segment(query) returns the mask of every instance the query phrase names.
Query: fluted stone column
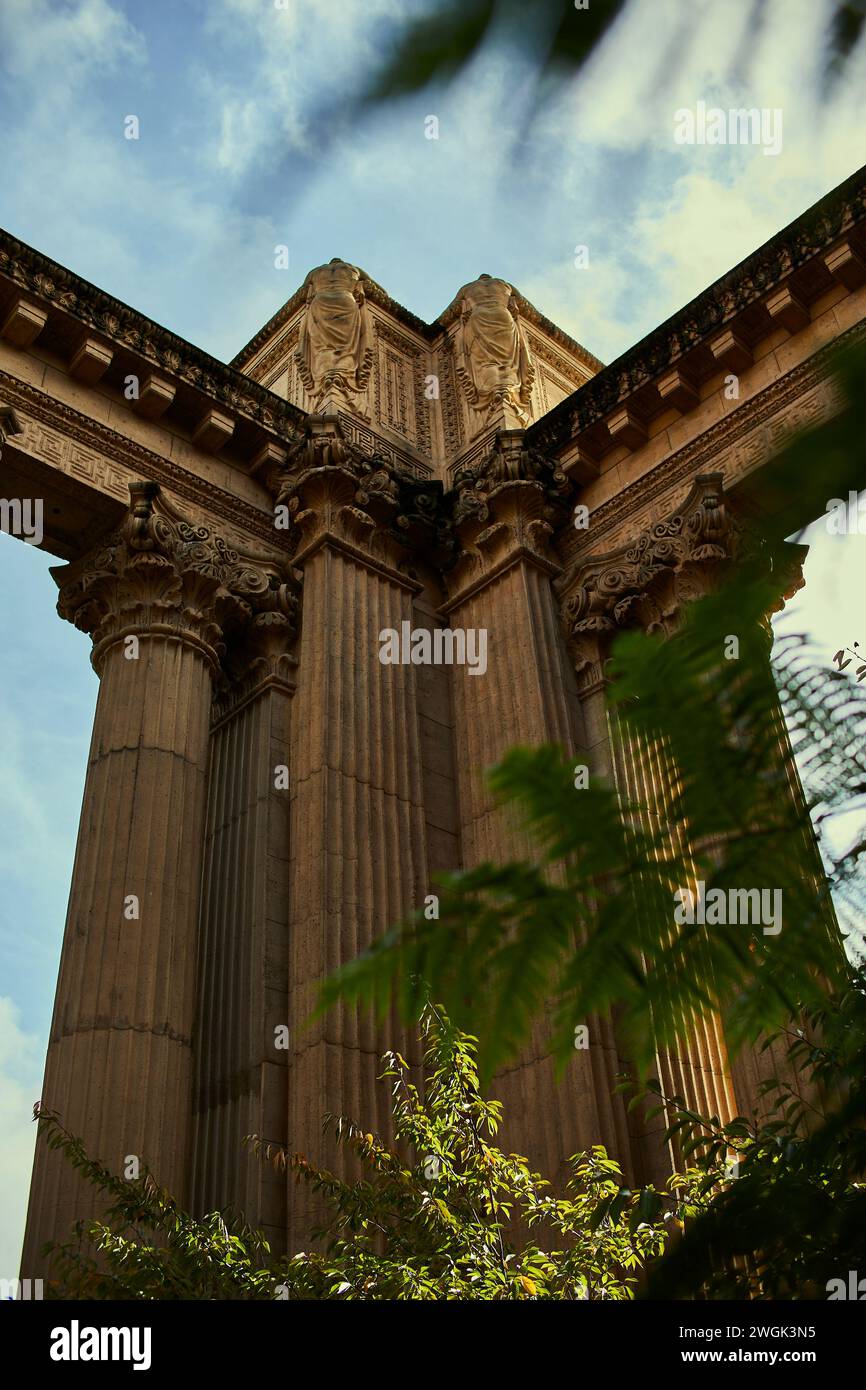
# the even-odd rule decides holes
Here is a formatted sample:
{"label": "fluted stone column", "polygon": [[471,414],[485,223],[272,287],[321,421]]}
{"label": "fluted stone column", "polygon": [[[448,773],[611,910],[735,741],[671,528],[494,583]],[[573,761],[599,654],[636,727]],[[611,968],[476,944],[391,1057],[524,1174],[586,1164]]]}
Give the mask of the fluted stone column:
{"label": "fluted stone column", "polygon": [[[772,770],[782,805],[790,808],[792,825],[797,827],[786,846],[814,893],[815,913],[812,930],[826,933],[841,960],[845,961],[845,948],[828,885],[816,833],[811,820],[780,701],[777,696],[772,703],[775,766]],[[781,1078],[813,1108],[819,1109],[824,1102],[819,1088],[790,1065],[785,1039],[774,1039],[772,1043],[741,1047],[731,1060],[731,1069],[739,1114],[766,1114],[777,1097],[763,1095],[763,1084],[772,1078]],[[788,584],[781,593],[774,611],[781,611],[785,604],[804,584],[802,568],[809,547],[790,544],[785,548],[788,571],[781,581]],[[773,642],[770,614],[762,628],[765,641],[767,681],[773,681],[770,659]]]}
{"label": "fluted stone column", "polygon": [[[521,431],[501,435],[492,468],[463,493],[455,511],[463,554],[450,578],[447,611],[452,629],[487,629],[487,669],[484,675],[470,674],[466,667],[453,669],[461,831],[465,866],[532,857],[533,846],[507,813],[496,805],[484,774],[513,745],[555,743],[583,762],[585,738],[551,584],[560,569],[548,546],[557,501],[550,496],[550,472],[523,453]],[[601,1142],[620,1157],[629,1157],[625,1107],[611,1095],[618,1067],[614,1036],[608,1020],[589,1018],[589,1049],[576,1051],[561,1082],[557,1081],[547,1042],[550,1030],[539,1021],[523,1056],[497,1076],[493,1090],[504,1106],[503,1146],[524,1154],[547,1178],[565,1177],[564,1161],[577,1150]]]}
{"label": "fluted stone column", "polygon": [[[657,1075],[664,1094],[682,1096],[688,1106],[707,1116],[718,1115],[724,1124],[736,1115],[736,1100],[722,1023],[718,1015],[700,1017],[693,1013],[689,1037],[670,1047],[656,1047]],[[672,850],[690,864],[691,857],[682,826],[673,821],[671,807],[677,772],[667,751],[658,740],[652,741],[629,730],[622,721],[612,716],[610,721],[616,786],[625,804],[641,807],[640,818],[646,832],[668,838]],[[672,1145],[666,1155],[659,1142],[667,1122],[660,1116],[648,1125],[645,1121],[633,1137],[641,1158],[640,1171],[653,1182],[663,1182],[673,1167],[679,1166],[677,1151]],[[692,882],[698,878],[697,869],[692,865]]]}
{"label": "fluted stone column", "polygon": [[[655,525],[620,551],[579,559],[558,585],[581,698],[595,756],[648,832],[669,838],[671,850],[686,863],[695,863],[685,827],[675,819],[672,808],[679,773],[664,742],[640,735],[605,708],[605,666],[612,641],[621,629],[637,625],[672,636],[678,629],[684,605],[717,587],[741,552],[750,552],[748,525],[738,519],[725,498],[721,474],[699,475],[677,513]],[[788,1071],[783,1049],[742,1048],[734,1059],[729,1055],[723,1018],[694,1016],[691,1035],[674,1047],[656,1049],[659,1082],[667,1095],[678,1094],[701,1113],[727,1119],[761,1110],[760,1084],[768,1075],[784,1075],[796,1085],[796,1078]],[[641,1180],[663,1181],[670,1167],[680,1163],[674,1144],[666,1155],[658,1141],[666,1125],[662,1116],[646,1124],[637,1109],[631,1131],[636,1167]],[[779,751],[788,793],[802,804],[802,794],[779,712]],[[813,874],[817,895],[822,873],[812,834],[799,845],[804,872]]]}
{"label": "fluted stone column", "polygon": [[[348,1155],[323,1133],[324,1112],[345,1113],[388,1140],[392,1133],[390,1091],[376,1081],[381,1053],[391,1047],[412,1058],[417,1047],[394,1013],[380,1028],[369,1016],[340,1006],[309,1025],[320,982],[420,904],[428,890],[415,667],[380,663],[380,632],[412,619],[412,603],[421,586],[397,568],[402,553],[387,526],[388,497],[380,497],[385,512],[373,519],[374,499],[345,466],[325,464],[308,469],[292,486],[299,545],[293,561],[303,573],[304,608],[293,711],[289,961],[291,1047],[288,1086],[288,1142],[291,1150],[346,1177],[356,1171]],[[289,1248],[304,1248],[322,1213],[318,1198],[303,1183],[292,1187],[289,1199]],[[342,457],[337,448],[319,451],[318,458]]]}
{"label": "fluted stone column", "polygon": [[[578,679],[579,692],[596,760],[647,833],[669,839],[671,851],[688,862],[693,858],[682,827],[671,813],[678,773],[663,742],[640,736],[607,709],[605,668],[612,641],[621,629],[637,626],[672,634],[677,628],[683,604],[709,588],[729,562],[732,526],[721,502],[721,475],[699,475],[680,511],[619,551],[578,562],[559,584],[565,625]],[[699,1112],[730,1120],[736,1112],[736,1102],[722,1020],[694,1016],[690,1036],[671,1048],[656,1048],[656,1070],[664,1092],[680,1095]],[[636,1179],[663,1183],[679,1162],[675,1146],[660,1143],[667,1123],[662,1115],[647,1122],[641,1107],[631,1112],[630,1129]],[[622,1070],[629,1070],[632,1059],[622,1058]]]}
{"label": "fluted stone column", "polygon": [[289,651],[297,629],[293,614],[265,613],[255,618],[241,658],[244,674],[217,700],[211,740],[200,929],[195,1056],[192,1204],[197,1213],[232,1206],[265,1232],[275,1253],[284,1250],[286,1235],[286,1186],[284,1178],[242,1146],[245,1135],[255,1134],[278,1144],[286,1144],[286,1102],[288,999],[288,906],[290,719],[296,664]]}
{"label": "fluted stone column", "polygon": [[[217,667],[224,574],[205,528],[179,527],[156,507],[156,485],[132,486],[133,504],[125,522],[103,545],[80,560],[53,572],[60,588],[59,612],[94,637],[93,663],[100,681],[42,1098],[92,1155],[120,1174],[131,1155],[150,1166],[158,1181],[184,1200],[190,1111],[191,1052],[195,997],[196,938],[213,674]],[[42,1272],[39,1250],[44,1240],[66,1239],[72,1220],[100,1213],[106,1204],[60,1157],[38,1143],[22,1267],[25,1277]]]}

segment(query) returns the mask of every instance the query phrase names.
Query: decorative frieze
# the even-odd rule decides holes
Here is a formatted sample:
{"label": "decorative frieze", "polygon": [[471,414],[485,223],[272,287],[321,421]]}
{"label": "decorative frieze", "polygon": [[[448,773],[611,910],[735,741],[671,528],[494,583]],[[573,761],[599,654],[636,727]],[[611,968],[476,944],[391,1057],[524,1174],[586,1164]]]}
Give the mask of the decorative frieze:
{"label": "decorative frieze", "polygon": [[290,370],[290,387],[287,398],[295,405],[301,406],[302,402],[291,389],[293,374],[296,370],[294,359],[294,352],[297,346],[300,332],[300,322],[295,322],[282,332],[265,353],[252,365],[246,369],[248,375],[270,387],[272,380],[286,368]]}
{"label": "decorative frieze", "polygon": [[576,360],[567,358],[564,353],[556,349],[553,342],[535,333],[527,333],[527,341],[536,372],[533,388],[533,416],[539,419],[586,382],[593,374],[593,369],[586,365],[581,369]]}
{"label": "decorative frieze", "polygon": [[830,273],[844,283],[845,267],[852,265],[857,279],[856,261],[863,257],[848,236],[840,250],[833,249],[840,237],[866,218],[866,175],[860,170],[740,265],[728,273],[581,388],[577,396],[562,403],[532,427],[532,444],[554,453],[567,444],[574,436],[602,420],[642,386],[650,385],[660,373],[691,350],[702,346],[715,329],[718,333],[738,315],[767,299],[769,292],[796,273],[805,276],[809,263],[826,254],[831,262],[823,272],[824,287],[830,287]]}
{"label": "decorative frieze", "polygon": [[83,481],[117,499],[127,500],[129,483],[136,478],[147,477],[163,485],[201,511],[223,518],[229,525],[266,542],[279,543],[279,535],[275,536],[272,516],[214,482],[197,476],[178,464],[7,373],[0,371],[0,391],[18,411],[23,432],[15,444],[27,453],[63,473]]}
{"label": "decorative frieze", "polygon": [[[591,539],[594,551],[614,549],[624,535],[631,535],[649,525],[651,519],[700,473],[710,468],[722,472],[727,489],[770,457],[786,437],[833,415],[837,397],[831,374],[833,352],[864,337],[863,325],[856,326],[730,413],[640,477],[591,510]],[[564,531],[560,544],[567,565],[585,547],[587,532]],[[537,433],[531,427],[528,440],[537,448]],[[563,466],[570,475],[573,468],[566,462]]]}
{"label": "decorative frieze", "polygon": [[114,345],[120,345],[219,404],[279,433],[290,433],[300,415],[289,404],[283,404],[262,386],[180,338],[5,232],[0,232],[0,273],[22,287],[22,301],[28,304],[19,332],[36,333],[45,325],[49,306],[73,317]]}
{"label": "decorative frieze", "polygon": [[445,450],[447,457],[453,459],[458,455],[465,442],[466,435],[458,394],[454,339],[450,333],[446,333],[439,347],[439,362],[440,396]]}
{"label": "decorative frieze", "polygon": [[432,404],[424,395],[424,373],[425,353],[421,347],[378,317],[374,320],[377,346],[377,365],[375,385],[376,418],[378,422],[396,431],[428,458],[432,455],[432,437],[430,419]]}

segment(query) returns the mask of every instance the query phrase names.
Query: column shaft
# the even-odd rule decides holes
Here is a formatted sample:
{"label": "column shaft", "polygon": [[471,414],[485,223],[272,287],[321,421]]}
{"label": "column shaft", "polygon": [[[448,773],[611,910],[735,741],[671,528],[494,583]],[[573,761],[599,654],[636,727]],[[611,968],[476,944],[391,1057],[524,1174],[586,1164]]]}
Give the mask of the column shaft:
{"label": "column shaft", "polygon": [[264,1228],[274,1251],[285,1247],[286,1184],[270,1167],[256,1158],[241,1144],[245,1135],[256,1134],[282,1145],[286,1140],[286,1047],[278,1047],[276,1029],[288,1025],[287,958],[288,909],[289,791],[276,786],[275,768],[289,764],[290,693],[284,686],[269,686],[218,725],[212,736],[203,876],[194,1099],[193,1206],[201,1212],[232,1205],[252,1224]]}
{"label": "column shaft", "polygon": [[[379,632],[412,617],[413,586],[325,543],[317,548],[304,565],[304,606],[293,733],[289,960],[291,1039],[288,1139],[290,1148],[345,1175],[355,1170],[322,1129],[324,1112],[343,1112],[388,1140],[392,1133],[390,1092],[376,1081],[379,1055],[390,1046],[411,1057],[416,1048],[393,1012],[381,1029],[366,1015],[339,1007],[305,1028],[321,980],[421,903],[428,890],[415,668],[379,663]],[[312,1193],[304,1185],[294,1188],[290,1199],[290,1248],[303,1248],[320,1213]]]}
{"label": "column shaft", "polygon": [[[118,641],[106,651],[96,711],[42,1099],[85,1144],[89,1153],[120,1173],[129,1154],[149,1164],[161,1184],[183,1199],[190,1102],[196,927],[205,800],[211,673],[203,651],[176,638],[143,635],[136,661]],[[41,1242],[65,1237],[73,1220],[101,1212],[101,1201],[60,1155],[37,1145],[23,1266],[26,1275],[37,1274]],[[124,915],[133,894],[139,900],[138,920]]]}
{"label": "column shaft", "polygon": [[[609,723],[615,783],[625,805],[641,807],[640,817],[648,834],[668,836],[672,847],[687,863],[692,862],[682,825],[674,821],[670,809],[677,772],[667,750],[657,741],[653,742],[628,730],[623,721],[610,716]],[[667,1095],[681,1094],[688,1106],[707,1116],[718,1115],[724,1123],[734,1117],[736,1105],[728,1055],[721,1020],[715,1016],[701,1018],[693,1016],[691,1035],[674,1047],[656,1049],[659,1082]],[[634,1136],[639,1173],[648,1181],[663,1182],[672,1168],[680,1165],[673,1147],[667,1157],[659,1141],[668,1121],[660,1115],[652,1124],[643,1123]],[[692,881],[698,878],[697,870],[693,868]]]}
{"label": "column shaft", "polygon": [[[522,559],[478,592],[450,609],[451,627],[488,629],[488,665],[485,675],[471,675],[466,668],[455,668],[455,729],[459,749],[458,779],[464,866],[532,856],[533,848],[508,814],[496,806],[484,774],[512,745],[554,743],[571,753],[578,747],[575,683],[561,636],[548,572]],[[498,1076],[495,1089],[504,1106],[503,1145],[523,1154],[548,1178],[565,1176],[564,1161],[577,1150],[602,1142],[622,1159],[629,1154],[624,1109],[611,1095],[617,1069],[615,1042],[608,1020],[587,1018],[591,1046],[576,1053],[559,1084],[546,1046],[547,1028],[539,1022],[523,1056]]]}

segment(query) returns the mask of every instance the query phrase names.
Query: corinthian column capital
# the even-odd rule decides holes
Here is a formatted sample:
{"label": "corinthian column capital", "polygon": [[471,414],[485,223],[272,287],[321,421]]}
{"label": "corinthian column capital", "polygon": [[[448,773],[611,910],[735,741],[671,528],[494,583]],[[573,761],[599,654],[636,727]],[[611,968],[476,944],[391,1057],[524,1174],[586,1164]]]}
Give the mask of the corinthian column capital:
{"label": "corinthian column capital", "polygon": [[358,561],[403,577],[413,558],[425,553],[445,557],[452,539],[443,507],[441,484],[433,480],[420,480],[378,454],[368,455],[345,438],[337,416],[308,416],[303,438],[268,470],[265,481],[274,499],[276,528],[288,536],[295,563],[301,566],[325,543],[342,550]]}
{"label": "corinthian column capital", "polygon": [[771,555],[765,542],[750,520],[738,514],[724,490],[722,473],[697,476],[684,503],[674,514],[644,530],[635,540],[615,551],[597,555],[579,556],[556,583],[565,634],[586,693],[599,687],[613,638],[621,631],[632,628],[671,635],[679,626],[684,605],[718,589],[735,564],[750,563],[775,581],[779,596],[771,611],[778,611],[803,583],[801,571],[806,547],[788,545],[782,554]]}
{"label": "corinthian column capital", "polygon": [[458,558],[448,578],[450,604],[455,604],[523,558],[553,576],[561,569],[549,543],[556,529],[565,520],[567,498],[574,487],[558,465],[539,451],[527,446],[523,429],[500,430],[489,454],[473,467],[462,468],[455,474],[453,520],[458,540]]}
{"label": "corinthian column capital", "polygon": [[297,627],[297,585],[289,566],[278,559],[240,554],[217,532],[182,515],[151,481],[130,484],[130,508],[121,523],[95,548],[71,564],[51,569],[59,588],[58,613],[93,638],[92,663],[99,673],[108,649],[127,637],[159,636],[180,640],[198,649],[216,673],[228,641],[244,631],[260,613],[277,613],[290,640]]}

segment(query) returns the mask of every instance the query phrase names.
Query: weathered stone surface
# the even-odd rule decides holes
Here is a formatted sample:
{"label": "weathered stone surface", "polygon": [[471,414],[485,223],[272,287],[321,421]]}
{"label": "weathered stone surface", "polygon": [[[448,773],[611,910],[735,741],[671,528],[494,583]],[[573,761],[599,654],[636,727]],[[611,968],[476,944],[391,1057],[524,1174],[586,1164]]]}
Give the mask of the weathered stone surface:
{"label": "weathered stone surface", "polygon": [[47,322],[48,312],[41,306],[23,296],[18,296],[8,311],[0,329],[0,335],[19,348],[25,348],[35,341]]}
{"label": "weathered stone surface", "polygon": [[[345,1011],[304,1027],[320,979],[425,900],[432,872],[526,852],[525,842],[492,802],[482,772],[513,743],[558,742],[665,818],[673,774],[661,750],[634,746],[610,720],[604,701],[609,640],[630,625],[674,632],[684,606],[737,562],[749,530],[739,502],[788,430],[833,415],[830,350],[865,331],[866,171],[860,172],[606,369],[502,280],[484,277],[465,287],[434,324],[424,324],[347,261],[319,267],[229,367],[219,363],[11,238],[0,234],[0,424],[4,496],[44,499],[46,548],[70,562],[57,572],[61,614],[91,634],[100,687],[43,1095],[94,1153],[118,1167],[133,1153],[197,1208],[235,1203],[280,1246],[307,1244],[316,1206],[239,1150],[250,1130],[337,1167],[343,1160],[321,1137],[323,1113],[344,1111],[388,1136],[388,1095],[374,1083],[377,1055],[388,1045],[413,1051],[395,1019],[380,1028]],[[496,1084],[506,1104],[506,1141],[549,1175],[579,1146],[604,1141],[635,1179],[665,1176],[658,1136],[610,1094],[622,1062],[612,1021],[596,1018],[563,1087],[556,1087],[541,1030]],[[660,1065],[670,1086],[720,1114],[753,1107],[762,1062],[746,1054],[732,1067],[716,1020]],[[39,1276],[38,1246],[92,1209],[78,1183],[43,1148],[36,1154],[23,1276]],[[485,631],[485,666],[382,664],[381,633],[405,628],[429,642]],[[138,898],[139,918],[123,917],[127,898]]]}

